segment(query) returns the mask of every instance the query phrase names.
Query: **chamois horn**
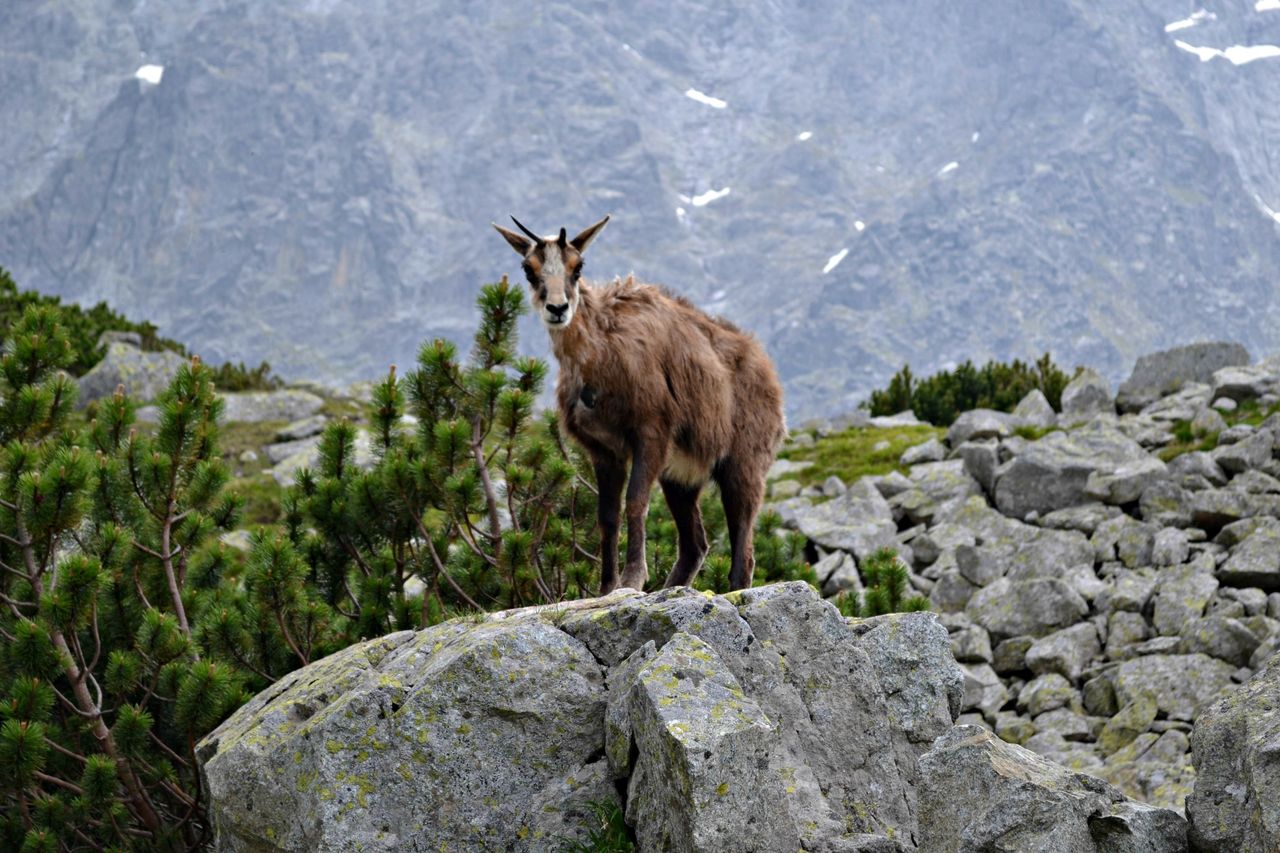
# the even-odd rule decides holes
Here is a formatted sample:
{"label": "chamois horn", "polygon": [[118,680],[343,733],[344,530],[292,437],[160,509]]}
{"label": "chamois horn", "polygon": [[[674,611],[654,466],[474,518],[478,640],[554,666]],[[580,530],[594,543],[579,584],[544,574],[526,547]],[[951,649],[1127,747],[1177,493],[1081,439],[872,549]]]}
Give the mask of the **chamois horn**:
{"label": "chamois horn", "polygon": [[526,227],[517,219],[511,215],[511,219],[524,234],[532,239],[539,244],[543,242],[543,238],[536,234]]}

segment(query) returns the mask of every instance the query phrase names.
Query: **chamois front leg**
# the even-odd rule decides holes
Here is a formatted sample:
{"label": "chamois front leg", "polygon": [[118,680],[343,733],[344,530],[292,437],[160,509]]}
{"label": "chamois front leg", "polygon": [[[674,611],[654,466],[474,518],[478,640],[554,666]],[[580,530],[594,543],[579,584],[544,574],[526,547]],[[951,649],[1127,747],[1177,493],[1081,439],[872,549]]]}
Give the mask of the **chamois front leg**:
{"label": "chamois front leg", "polygon": [[597,453],[593,459],[598,495],[598,519],[601,530],[601,579],[600,594],[604,596],[618,587],[618,553],[621,499],[626,476],[625,461]]}
{"label": "chamois front leg", "polygon": [[626,561],[622,579],[623,586],[643,590],[648,574],[645,546],[646,540],[646,519],[651,493],[665,463],[656,442],[640,440],[633,446],[631,474],[627,489],[626,506],[628,539]]}

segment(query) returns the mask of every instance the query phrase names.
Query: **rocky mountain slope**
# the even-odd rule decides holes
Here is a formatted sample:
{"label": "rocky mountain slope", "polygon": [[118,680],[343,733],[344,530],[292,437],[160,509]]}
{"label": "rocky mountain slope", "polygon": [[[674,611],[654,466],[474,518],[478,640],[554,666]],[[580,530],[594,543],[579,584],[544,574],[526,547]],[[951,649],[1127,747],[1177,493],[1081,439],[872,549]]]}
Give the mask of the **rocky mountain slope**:
{"label": "rocky mountain slope", "polygon": [[[1204,336],[1230,335],[1260,351],[1276,348],[1280,181],[1274,140],[1280,127],[1280,58],[1211,50],[1280,44],[1280,11],[1252,0],[1228,0],[1189,20],[1187,4],[1170,0],[977,4],[919,0],[860,4],[782,2],[731,9],[698,0],[666,4],[541,4],[534,9],[454,3],[199,0],[180,5],[94,0],[71,5],[19,0],[0,7],[0,103],[8,130],[0,141],[0,259],[26,285],[150,317],[211,360],[267,358],[287,376],[342,381],[379,375],[388,362],[407,363],[424,337],[468,335],[476,286],[516,267],[486,223],[511,211],[538,229],[585,223],[608,210],[616,222],[593,250],[589,276],[639,271],[756,330],[772,351],[787,382],[792,415],[841,411],[907,360],[921,373],[965,357],[1054,355],[1116,377],[1142,352]],[[544,349],[540,331],[525,346]]]}

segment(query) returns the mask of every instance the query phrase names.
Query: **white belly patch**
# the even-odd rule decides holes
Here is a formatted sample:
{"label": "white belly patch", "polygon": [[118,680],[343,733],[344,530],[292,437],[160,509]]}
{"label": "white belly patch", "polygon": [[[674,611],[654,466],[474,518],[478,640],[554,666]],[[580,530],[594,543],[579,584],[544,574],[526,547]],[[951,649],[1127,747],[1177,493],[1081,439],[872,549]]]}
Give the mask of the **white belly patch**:
{"label": "white belly patch", "polygon": [[664,478],[689,486],[702,486],[710,479],[710,467],[698,461],[678,450],[672,450],[663,473]]}

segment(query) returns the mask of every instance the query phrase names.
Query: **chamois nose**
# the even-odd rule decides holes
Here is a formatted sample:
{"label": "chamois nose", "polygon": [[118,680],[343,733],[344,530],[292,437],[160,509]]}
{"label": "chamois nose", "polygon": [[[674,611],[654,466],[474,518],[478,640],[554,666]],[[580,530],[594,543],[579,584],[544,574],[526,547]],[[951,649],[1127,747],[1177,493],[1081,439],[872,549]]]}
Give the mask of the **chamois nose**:
{"label": "chamois nose", "polygon": [[559,305],[549,304],[546,305],[547,310],[554,316],[558,318],[563,318],[569,307],[567,302]]}

